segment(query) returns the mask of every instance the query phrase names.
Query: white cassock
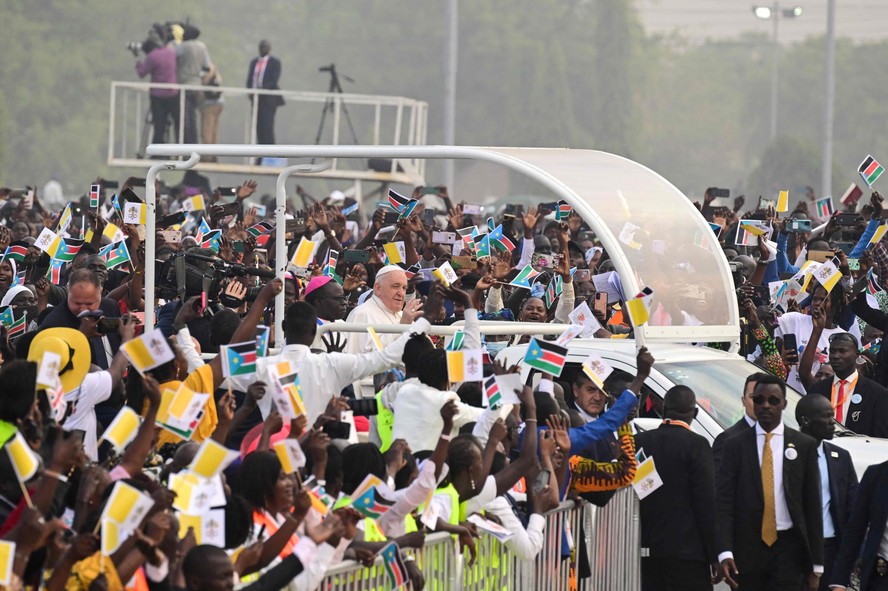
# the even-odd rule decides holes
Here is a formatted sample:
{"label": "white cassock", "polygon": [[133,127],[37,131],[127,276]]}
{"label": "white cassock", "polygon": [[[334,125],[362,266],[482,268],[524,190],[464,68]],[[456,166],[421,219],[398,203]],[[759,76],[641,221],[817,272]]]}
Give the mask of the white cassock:
{"label": "white cassock", "polygon": [[[381,324],[399,324],[402,316],[402,312],[392,313],[376,295],[370,297],[367,301],[353,309],[346,321],[352,323]],[[375,350],[375,345],[367,332],[363,333],[347,333],[348,341],[344,353],[359,354]],[[378,333],[379,339],[385,347],[398,339],[399,333],[388,334]]]}

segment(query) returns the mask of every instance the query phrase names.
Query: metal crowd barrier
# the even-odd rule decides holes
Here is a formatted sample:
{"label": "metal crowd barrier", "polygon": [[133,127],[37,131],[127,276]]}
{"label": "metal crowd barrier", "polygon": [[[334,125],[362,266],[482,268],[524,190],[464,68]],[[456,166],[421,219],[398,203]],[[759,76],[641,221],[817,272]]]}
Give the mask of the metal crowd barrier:
{"label": "metal crowd barrier", "polygon": [[[438,533],[426,536],[425,546],[420,550],[407,552],[413,555],[425,578],[425,589],[429,591],[490,591],[494,590],[583,591],[638,591],[640,587],[640,530],[637,498],[630,487],[617,492],[604,509],[587,503],[577,505],[569,500],[547,514],[543,548],[533,561],[521,560],[511,554],[503,544],[486,534],[476,541],[478,554],[475,565],[471,567],[460,552],[458,544],[450,534]],[[388,589],[389,582],[381,562],[378,558],[373,567],[364,567],[354,561],[346,561],[328,569],[319,589],[323,591],[367,591]],[[584,546],[592,572],[590,577],[580,579],[579,553]],[[586,545],[579,544],[582,536]]]}

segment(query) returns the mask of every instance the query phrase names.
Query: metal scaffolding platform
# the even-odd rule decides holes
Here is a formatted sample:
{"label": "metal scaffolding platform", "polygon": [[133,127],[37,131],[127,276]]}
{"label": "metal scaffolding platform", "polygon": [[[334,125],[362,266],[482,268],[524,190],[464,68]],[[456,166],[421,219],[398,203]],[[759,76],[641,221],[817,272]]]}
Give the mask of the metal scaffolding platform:
{"label": "metal scaffolding platform", "polygon": [[[235,87],[212,87],[223,94],[223,108],[218,127],[219,143],[256,145],[257,95],[281,96],[286,103],[276,111],[276,140],[279,145],[309,144],[319,136],[324,145],[395,145],[409,147],[424,146],[427,140],[428,103],[403,97],[338,93],[258,90]],[[149,92],[152,88],[179,89],[179,113],[184,112],[186,92],[204,92],[206,87],[188,85],[123,82],[111,83],[110,96],[108,150],[107,161],[110,166],[147,169],[154,163],[146,153],[146,146],[151,143],[153,126],[150,120]],[[413,185],[424,185],[425,160],[414,158],[391,159],[334,159],[325,170],[303,175],[312,177],[362,182],[395,183]],[[230,158],[220,157],[217,162],[201,162],[193,168],[201,172],[235,174],[248,176],[279,175],[287,166],[310,161],[277,157],[265,158],[260,166],[250,157]],[[184,144],[184,117],[179,117],[179,128],[166,130],[173,143]],[[326,118],[319,131],[319,123],[326,108]]]}

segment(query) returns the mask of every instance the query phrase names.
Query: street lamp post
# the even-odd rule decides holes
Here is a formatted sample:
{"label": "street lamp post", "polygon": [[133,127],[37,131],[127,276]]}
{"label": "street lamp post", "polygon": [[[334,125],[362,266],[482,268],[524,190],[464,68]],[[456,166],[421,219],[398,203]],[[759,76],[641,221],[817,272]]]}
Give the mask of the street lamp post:
{"label": "street lamp post", "polygon": [[802,8],[798,6],[792,8],[781,10],[779,3],[775,2],[772,6],[753,6],[753,12],[757,18],[764,20],[772,20],[773,24],[772,33],[772,61],[771,84],[770,127],[770,137],[772,141],[776,138],[777,132],[779,73],[779,49],[778,34],[780,18],[795,18],[801,16]]}

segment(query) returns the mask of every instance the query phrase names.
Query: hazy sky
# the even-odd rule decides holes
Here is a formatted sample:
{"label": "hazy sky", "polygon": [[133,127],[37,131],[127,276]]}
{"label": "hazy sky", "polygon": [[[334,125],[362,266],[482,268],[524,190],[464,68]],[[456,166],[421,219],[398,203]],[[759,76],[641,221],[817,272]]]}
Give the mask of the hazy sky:
{"label": "hazy sky", "polygon": [[[756,4],[773,4],[768,0],[636,0],[636,5],[647,30],[653,32],[669,32],[677,30],[685,37],[698,41],[708,38],[720,38],[733,37],[742,32],[751,31],[771,32],[772,23],[755,18],[751,7]],[[839,37],[850,37],[858,41],[875,41],[888,38],[888,0],[836,0],[836,32]],[[800,41],[809,36],[823,34],[826,29],[826,0],[800,0],[793,2],[783,0],[781,8],[800,6],[804,9],[802,16],[794,19],[781,19],[779,26],[779,40],[786,43]]]}

